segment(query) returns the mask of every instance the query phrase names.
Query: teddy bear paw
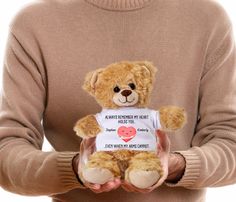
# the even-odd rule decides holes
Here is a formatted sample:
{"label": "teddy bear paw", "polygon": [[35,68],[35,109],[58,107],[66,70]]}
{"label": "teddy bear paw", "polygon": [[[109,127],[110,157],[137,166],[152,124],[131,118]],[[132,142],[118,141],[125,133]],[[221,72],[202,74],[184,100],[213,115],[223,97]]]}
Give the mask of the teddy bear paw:
{"label": "teddy bear paw", "polygon": [[129,179],[130,183],[137,187],[137,188],[144,189],[150,187],[158,182],[159,178],[161,177],[158,171],[154,171],[136,170],[131,170],[129,174]]}
{"label": "teddy bear paw", "polygon": [[160,114],[161,124],[164,130],[169,131],[174,131],[180,129],[185,125],[186,121],[186,113],[184,109],[184,108],[179,107],[175,106],[163,106],[165,107],[161,107],[159,111],[160,111]]}
{"label": "teddy bear paw", "polygon": [[97,135],[101,130],[98,124],[94,115],[87,115],[87,116],[77,121],[73,128],[73,129],[79,137],[85,138],[96,137]]}
{"label": "teddy bear paw", "polygon": [[87,168],[83,170],[82,173],[84,180],[90,183],[99,184],[103,184],[114,179],[114,175],[113,174],[109,169],[103,168]]}

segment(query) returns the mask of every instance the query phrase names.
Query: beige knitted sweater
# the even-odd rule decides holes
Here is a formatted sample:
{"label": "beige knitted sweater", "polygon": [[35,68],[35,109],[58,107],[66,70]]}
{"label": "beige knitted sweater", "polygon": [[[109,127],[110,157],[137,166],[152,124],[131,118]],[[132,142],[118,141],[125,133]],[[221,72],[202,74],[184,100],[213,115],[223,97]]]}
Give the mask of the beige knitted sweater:
{"label": "beige knitted sweater", "polygon": [[[153,202],[189,202],[204,201],[206,187],[221,186],[236,182],[236,51],[232,31],[232,25],[224,9],[213,0],[40,0],[29,5],[20,11],[11,22],[3,69],[3,82],[1,94],[0,123],[0,185],[6,190],[25,195],[50,195],[55,202],[122,202],[134,202],[138,201]],[[72,128],[78,119],[88,114],[99,112],[100,108],[93,98],[80,88],[87,72],[120,60],[148,60],[153,62],[159,69],[149,108],[157,109],[164,105],[177,105],[185,108],[188,116],[188,124],[176,134],[168,134],[172,143],[171,150],[181,152],[186,160],[186,168],[183,178],[176,184],[166,184],[147,194],[129,193],[120,188],[111,192],[96,194],[88,189],[82,189],[72,169],[72,159],[78,152],[81,140],[75,134]],[[48,139],[56,151],[41,152],[44,136]]]}

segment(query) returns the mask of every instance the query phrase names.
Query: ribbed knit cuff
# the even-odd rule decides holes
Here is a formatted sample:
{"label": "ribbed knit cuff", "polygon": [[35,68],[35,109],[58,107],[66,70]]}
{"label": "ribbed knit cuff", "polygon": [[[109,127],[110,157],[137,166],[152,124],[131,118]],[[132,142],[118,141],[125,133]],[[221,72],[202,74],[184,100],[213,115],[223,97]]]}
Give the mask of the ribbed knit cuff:
{"label": "ribbed knit cuff", "polygon": [[84,186],[79,182],[75,173],[73,169],[72,161],[73,159],[79,152],[59,152],[58,158],[57,159],[57,163],[59,174],[60,180],[63,186],[64,186],[69,189],[80,188],[84,188]]}
{"label": "ribbed knit cuff", "polygon": [[176,183],[165,182],[166,185],[170,187],[175,187],[180,186],[188,188],[188,187],[191,188],[195,183],[198,179],[200,175],[200,169],[201,162],[200,157],[196,152],[192,150],[187,150],[189,151],[176,151],[173,153],[178,153],[182,155],[185,159],[186,163],[185,171],[181,179]]}

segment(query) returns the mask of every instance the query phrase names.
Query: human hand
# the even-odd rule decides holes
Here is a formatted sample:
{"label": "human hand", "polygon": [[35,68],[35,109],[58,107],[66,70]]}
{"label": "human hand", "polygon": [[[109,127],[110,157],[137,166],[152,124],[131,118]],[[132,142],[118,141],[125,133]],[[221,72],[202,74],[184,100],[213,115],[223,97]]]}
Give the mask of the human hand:
{"label": "human hand", "polygon": [[157,145],[157,154],[162,164],[163,171],[163,175],[159,180],[157,183],[150,187],[145,189],[142,189],[138,188],[131,184],[125,181],[122,181],[121,184],[122,188],[129,192],[148,193],[152,191],[156,188],[160,186],[166,179],[168,175],[168,166],[170,150],[170,142],[168,137],[166,133],[162,131],[158,130],[155,132],[159,139],[159,143]]}
{"label": "human hand", "polygon": [[177,153],[171,153],[169,156],[168,176],[166,180],[166,182],[176,183],[181,179],[183,175],[185,170],[186,164],[184,157],[181,154]]}
{"label": "human hand", "polygon": [[120,186],[121,182],[119,178],[115,178],[114,180],[101,185],[100,184],[96,184],[90,183],[85,181],[81,175],[81,171],[83,167],[89,156],[90,155],[93,153],[95,146],[95,137],[93,138],[83,139],[83,141],[81,143],[80,150],[80,154],[75,157],[73,161],[73,165],[74,169],[77,174],[78,177],[82,182],[86,189],[87,188],[88,188],[95,193],[109,192],[110,191],[116,189]]}
{"label": "human hand", "polygon": [[117,178],[112,181],[110,181],[102,185],[98,184],[94,184],[86,182],[83,183],[84,185],[95,193],[97,193],[108,192],[116,189],[120,186],[121,182],[120,179]]}

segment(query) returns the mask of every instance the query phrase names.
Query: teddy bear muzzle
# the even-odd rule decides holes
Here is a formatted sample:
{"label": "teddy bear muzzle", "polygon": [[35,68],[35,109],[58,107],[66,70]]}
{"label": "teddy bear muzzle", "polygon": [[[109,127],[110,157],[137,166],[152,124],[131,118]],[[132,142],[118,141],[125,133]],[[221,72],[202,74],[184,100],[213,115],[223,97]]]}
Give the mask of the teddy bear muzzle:
{"label": "teddy bear muzzle", "polygon": [[134,106],[138,101],[138,97],[139,97],[137,93],[134,90],[124,89],[114,94],[113,98],[113,102],[118,106]]}

